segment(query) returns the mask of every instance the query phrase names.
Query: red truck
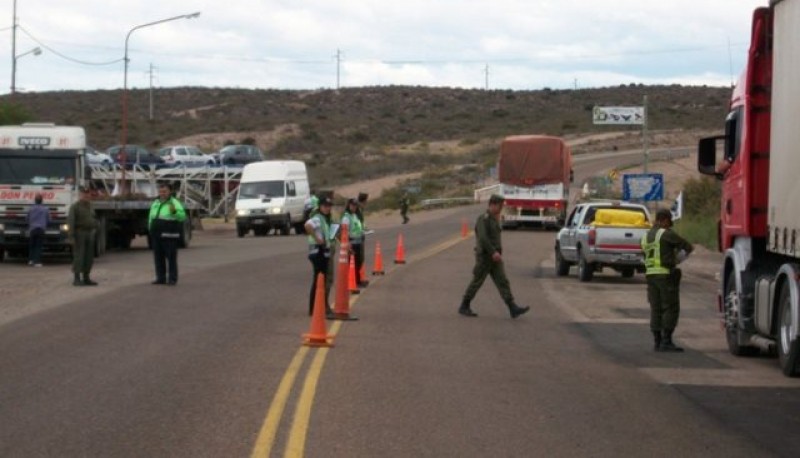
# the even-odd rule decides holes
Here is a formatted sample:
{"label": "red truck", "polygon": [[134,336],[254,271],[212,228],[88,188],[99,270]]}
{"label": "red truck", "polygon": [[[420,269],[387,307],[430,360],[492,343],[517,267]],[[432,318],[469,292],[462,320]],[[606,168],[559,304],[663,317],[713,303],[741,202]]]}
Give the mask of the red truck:
{"label": "red truck", "polygon": [[[751,38],[746,67],[733,93],[724,136],[703,138],[698,145],[698,170],[705,174],[718,176],[722,183],[721,209],[718,230],[719,249],[724,254],[718,303],[730,352],[738,356],[762,352],[777,353],[781,370],[788,376],[797,376],[800,370],[800,217],[800,130],[797,125],[800,115],[800,0],[771,0],[769,7],[757,8],[753,14]],[[720,157],[716,154],[721,143]]]}

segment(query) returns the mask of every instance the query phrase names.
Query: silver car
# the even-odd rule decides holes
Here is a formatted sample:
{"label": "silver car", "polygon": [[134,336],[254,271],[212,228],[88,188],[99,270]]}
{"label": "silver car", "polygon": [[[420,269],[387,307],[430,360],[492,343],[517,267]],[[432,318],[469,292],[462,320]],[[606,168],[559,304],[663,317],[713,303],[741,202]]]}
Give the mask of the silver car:
{"label": "silver car", "polygon": [[158,155],[162,158],[167,166],[177,166],[193,167],[212,166],[217,164],[212,156],[204,153],[198,148],[194,146],[184,145],[177,145],[163,148],[158,151]]}

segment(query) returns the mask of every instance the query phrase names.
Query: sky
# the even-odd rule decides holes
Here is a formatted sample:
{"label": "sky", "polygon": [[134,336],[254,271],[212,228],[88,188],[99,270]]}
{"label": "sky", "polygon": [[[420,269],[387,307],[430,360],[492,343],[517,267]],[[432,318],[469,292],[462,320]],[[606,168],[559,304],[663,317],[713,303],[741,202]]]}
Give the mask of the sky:
{"label": "sky", "polygon": [[[767,6],[769,0],[398,0],[16,0],[16,53],[12,53],[13,0],[0,0],[0,95],[11,92],[13,54],[17,56],[15,87],[18,92],[115,89],[124,87],[126,36],[129,61],[127,79],[129,88],[196,86],[256,89],[304,89],[398,85],[525,90],[602,87],[633,83],[729,86],[739,75],[749,42],[751,16],[755,7]],[[154,25],[138,26],[200,11],[199,18],[182,18]],[[31,51],[37,47],[43,51],[38,56]]]}

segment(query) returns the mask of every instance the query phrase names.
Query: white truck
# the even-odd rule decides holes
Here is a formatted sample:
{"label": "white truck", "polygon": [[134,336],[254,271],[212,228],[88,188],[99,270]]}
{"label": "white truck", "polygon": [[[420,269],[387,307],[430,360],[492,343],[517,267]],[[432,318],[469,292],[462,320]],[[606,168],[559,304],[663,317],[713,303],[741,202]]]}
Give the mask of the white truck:
{"label": "white truck", "polygon": [[304,234],[304,203],[310,195],[310,188],[305,164],[301,161],[283,160],[255,162],[245,165],[242,174],[235,207],[236,211],[236,229],[238,237],[243,237],[252,230],[255,236],[266,236],[271,229],[276,229],[283,235],[288,235],[293,226],[297,234]]}
{"label": "white truck", "polygon": [[[51,123],[29,123],[18,126],[0,126],[0,262],[6,254],[12,257],[26,256],[29,240],[26,221],[26,216],[36,194],[42,194],[44,204],[50,209],[51,223],[45,231],[44,252],[68,252],[72,249],[68,242],[69,228],[67,224],[69,206],[78,199],[78,186],[92,188],[92,179],[86,153],[87,149],[85,130],[80,126],[57,126]],[[151,200],[144,196],[123,195],[112,197],[95,191],[92,204],[98,218],[95,254],[100,257],[109,247],[129,247],[135,235],[147,235],[147,219]],[[186,247],[191,237],[191,218],[187,218],[181,237],[181,245]]]}
{"label": "white truck", "polygon": [[[800,198],[800,128],[800,27],[800,0],[772,0],[769,7],[758,8],[753,13],[751,42],[744,71],[732,94],[730,111],[725,120],[725,135],[701,140],[698,149],[698,168],[702,173],[717,176],[722,182],[719,228],[719,249],[723,254],[718,302],[729,351],[737,356],[763,352],[777,353],[780,367],[786,376],[800,376]],[[722,164],[717,168],[717,142],[724,140]]]}
{"label": "white truck", "polygon": [[498,178],[500,183],[487,192],[501,195],[506,199],[501,218],[501,223],[504,228],[514,228],[525,225],[535,225],[543,227],[560,227],[564,224],[569,196],[569,188],[572,177],[570,149],[561,138],[538,135],[517,135],[504,138],[501,142],[498,163]]}
{"label": "white truck", "polygon": [[556,273],[559,277],[568,275],[571,265],[577,265],[579,281],[590,282],[595,272],[601,271],[605,266],[620,272],[623,277],[632,277],[636,272],[644,272],[644,258],[640,242],[651,226],[650,216],[646,207],[640,203],[610,202],[590,202],[577,204],[568,217],[565,225],[557,235],[555,245]]}

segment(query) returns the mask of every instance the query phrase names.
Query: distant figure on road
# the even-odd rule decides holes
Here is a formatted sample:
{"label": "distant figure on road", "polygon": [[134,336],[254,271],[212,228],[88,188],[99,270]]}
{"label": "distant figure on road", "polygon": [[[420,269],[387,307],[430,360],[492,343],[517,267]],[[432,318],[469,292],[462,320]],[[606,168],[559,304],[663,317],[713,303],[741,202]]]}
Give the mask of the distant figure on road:
{"label": "distant figure on road", "polygon": [[162,284],[175,285],[178,280],[177,249],[183,223],[186,219],[185,209],[179,200],[172,196],[172,187],[165,183],[159,186],[159,196],[151,205],[149,213],[148,226],[154,257],[155,271],[156,277],[152,284]]}
{"label": "distant figure on road", "polygon": [[650,326],[654,339],[654,350],[661,352],[683,352],[682,348],[676,346],[672,340],[672,335],[677,325],[680,311],[679,286],[681,278],[681,270],[675,267],[693,251],[693,246],[677,234],[672,231],[672,215],[670,209],[661,209],[657,211],[654,227],[641,239],[641,244],[645,257],[645,261],[648,299],[651,310]]}
{"label": "distant figure on road", "polygon": [[46,228],[50,221],[49,209],[42,204],[43,198],[41,194],[37,193],[34,198],[34,205],[28,210],[27,219],[29,235],[29,260],[28,264],[38,268],[42,266],[41,260],[42,250]]}
{"label": "distant figure on road", "polygon": [[485,280],[487,275],[491,276],[509,310],[511,317],[515,318],[529,311],[529,306],[520,307],[516,304],[510,289],[510,284],[505,274],[502,256],[500,216],[504,202],[504,197],[495,194],[490,197],[487,212],[478,217],[474,228],[476,239],[475,256],[476,260],[473,272],[473,278],[464,294],[462,302],[458,311],[461,315],[469,317],[477,317],[476,313],[472,310],[470,304]]}
{"label": "distant figure on road", "polygon": [[97,223],[96,217],[90,201],[90,194],[88,189],[81,187],[79,191],[79,200],[70,206],[68,215],[69,241],[72,247],[73,262],[72,269],[74,275],[73,286],[94,286],[98,284],[90,279],[90,274],[93,264]]}
{"label": "distant figure on road", "polygon": [[400,200],[400,210],[401,216],[403,220],[402,224],[406,224],[410,221],[407,215],[409,207],[409,198],[407,193],[404,193]]}
{"label": "distant figure on road", "polygon": [[334,316],[329,303],[329,289],[331,240],[331,211],[333,203],[329,197],[322,197],[319,202],[319,207],[305,223],[309,251],[308,258],[312,265],[312,279],[309,302],[309,315],[313,314],[316,293],[317,277],[320,272],[325,278],[325,303],[326,317],[332,320]]}

